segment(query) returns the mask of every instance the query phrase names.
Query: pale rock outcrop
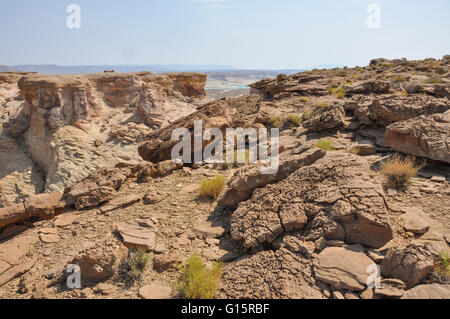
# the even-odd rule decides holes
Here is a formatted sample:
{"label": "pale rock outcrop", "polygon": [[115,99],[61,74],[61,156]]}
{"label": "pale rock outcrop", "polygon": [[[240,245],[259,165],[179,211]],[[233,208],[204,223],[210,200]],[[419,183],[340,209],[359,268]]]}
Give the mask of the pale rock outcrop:
{"label": "pale rock outcrop", "polygon": [[0,138],[0,195],[4,206],[17,202],[35,194],[43,191],[44,187],[44,180],[41,171],[35,166],[33,162],[22,150],[15,140],[1,133]]}
{"label": "pale rock outcrop", "polygon": [[364,252],[364,248],[360,245],[352,245],[354,246],[338,247],[328,247],[318,255],[314,262],[315,279],[329,284],[338,290],[343,289],[353,291],[363,291],[367,286],[368,273],[367,271],[370,265],[375,264]]}
{"label": "pale rock outcrop", "polygon": [[440,161],[450,163],[450,109],[442,114],[435,114],[428,116],[421,116],[405,121],[395,123],[388,126],[386,131],[385,138],[387,146],[405,153]]}
{"label": "pale rock outcrop", "polygon": [[344,240],[348,243],[358,243],[375,248],[381,247],[393,238],[392,230],[383,191],[381,185],[372,181],[369,176],[369,164],[360,157],[349,154],[339,153],[329,153],[324,157],[311,165],[301,168],[279,183],[254,190],[252,197],[248,201],[240,203],[237,209],[231,216],[231,234],[233,239],[241,243],[244,248],[249,249],[257,248],[264,244],[273,243],[281,234],[296,230],[301,231],[307,240],[314,241],[322,237],[332,240]]}
{"label": "pale rock outcrop", "polygon": [[[138,163],[143,160],[136,156],[138,143],[147,134],[195,111],[196,99],[204,97],[205,75],[193,73],[155,75],[148,72],[126,74],[111,73],[78,75],[47,75],[27,74],[18,81],[15,98],[23,98],[24,102],[12,109],[7,119],[2,121],[5,133],[16,139],[24,140],[20,147],[30,158],[14,152],[10,156],[21,157],[20,162],[25,164],[27,160],[38,165],[43,172],[45,183],[45,191],[61,191],[66,187],[87,176],[96,169],[121,162]],[[21,179],[29,178],[30,173],[22,174]],[[31,195],[30,190],[24,189],[25,195]]]}

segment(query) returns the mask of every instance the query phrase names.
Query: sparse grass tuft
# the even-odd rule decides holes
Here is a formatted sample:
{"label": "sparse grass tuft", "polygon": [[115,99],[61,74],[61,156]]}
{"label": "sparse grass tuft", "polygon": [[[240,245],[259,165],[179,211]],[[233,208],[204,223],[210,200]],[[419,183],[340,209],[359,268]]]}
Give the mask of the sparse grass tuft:
{"label": "sparse grass tuft", "polygon": [[181,289],[187,299],[214,299],[222,273],[222,263],[214,263],[210,269],[204,264],[200,256],[194,255],[189,258],[185,267],[181,283]]}
{"label": "sparse grass tuft", "polygon": [[316,144],[316,148],[317,147],[326,151],[333,151],[335,149],[330,140],[322,139]]}
{"label": "sparse grass tuft", "polygon": [[127,259],[124,259],[121,264],[119,273],[118,277],[123,281],[129,285],[131,285],[135,282],[140,279],[145,267],[149,261],[150,257],[148,253],[143,249],[136,250],[130,250]]}
{"label": "sparse grass tuft", "polygon": [[429,77],[431,78],[427,79],[425,83],[430,84],[440,84],[444,83],[444,80],[440,79],[442,78],[436,77]]}
{"label": "sparse grass tuft", "polygon": [[444,68],[440,67],[437,67],[435,70],[436,73],[440,75],[443,75],[447,73],[447,72]]}
{"label": "sparse grass tuft", "polygon": [[307,97],[301,97],[300,100],[301,102],[305,103],[309,102],[309,98]]}
{"label": "sparse grass tuft", "polygon": [[317,107],[324,108],[329,107],[329,103],[327,102],[323,102],[315,106]]}
{"label": "sparse grass tuft", "polygon": [[406,156],[408,157],[402,157],[399,155],[395,155],[394,157],[385,162],[381,166],[381,172],[387,179],[387,186],[395,188],[404,187],[410,184],[411,180],[424,165],[416,165],[414,157]]}
{"label": "sparse grass tuft", "polygon": [[408,81],[408,78],[404,76],[398,75],[394,77],[393,80],[394,83],[402,83]]}
{"label": "sparse grass tuft", "polygon": [[292,115],[288,115],[284,121],[284,127],[289,128],[299,127],[301,125],[302,121],[302,117],[296,114],[290,114]]}
{"label": "sparse grass tuft", "polygon": [[271,126],[274,128],[279,128],[283,125],[283,121],[281,117],[277,116],[271,116],[270,121]]}
{"label": "sparse grass tuft", "polygon": [[313,114],[313,110],[307,110],[303,113],[302,117],[302,121],[308,121],[310,118],[311,120],[311,118]]}
{"label": "sparse grass tuft", "polygon": [[213,178],[208,178],[203,180],[200,186],[200,196],[215,199],[218,197],[223,190],[225,185],[226,181],[225,177],[221,176],[217,176]]}

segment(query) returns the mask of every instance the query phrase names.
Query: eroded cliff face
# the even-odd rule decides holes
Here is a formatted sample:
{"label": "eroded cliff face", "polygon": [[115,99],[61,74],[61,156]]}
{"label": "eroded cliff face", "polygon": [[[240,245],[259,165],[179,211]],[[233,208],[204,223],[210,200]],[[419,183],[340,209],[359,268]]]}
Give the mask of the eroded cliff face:
{"label": "eroded cliff face", "polygon": [[195,111],[205,94],[206,75],[193,73],[171,74],[154,74],[146,72],[128,74],[110,73],[82,75],[46,75],[15,73],[0,73],[0,104],[2,109],[1,132],[2,143],[0,150],[2,161],[0,168],[0,186],[5,178],[9,181],[1,190],[0,200],[7,202],[14,202],[30,195],[44,191],[61,191],[67,186],[85,177],[93,170],[120,162],[140,162],[137,151],[138,142],[147,134]]}

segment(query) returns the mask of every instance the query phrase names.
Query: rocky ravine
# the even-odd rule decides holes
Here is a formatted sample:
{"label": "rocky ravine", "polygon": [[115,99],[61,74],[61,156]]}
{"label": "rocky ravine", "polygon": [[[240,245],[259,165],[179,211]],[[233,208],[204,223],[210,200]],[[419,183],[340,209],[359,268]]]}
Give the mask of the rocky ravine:
{"label": "rocky ravine", "polygon": [[129,162],[136,163],[142,161],[137,155],[137,145],[147,133],[164,126],[179,118],[194,112],[201,98],[205,95],[204,88],[206,77],[200,74],[172,74],[156,75],[146,72],[135,74],[120,74],[110,73],[74,76],[49,76],[33,74],[4,73],[0,75],[0,101],[2,109],[1,118],[2,125],[0,151],[2,155],[0,198],[13,203],[26,197],[45,191],[62,191],[65,187],[86,176],[96,169],[121,162]]}
{"label": "rocky ravine", "polygon": [[[0,225],[0,298],[178,298],[177,283],[181,275],[178,265],[197,252],[208,262],[222,260],[225,264],[217,298],[312,298],[316,299],[429,298],[450,298],[448,277],[436,274],[435,264],[441,253],[448,252],[450,221],[450,175],[449,78],[450,56],[440,60],[409,61],[377,59],[365,68],[318,70],[264,80],[252,85],[252,95],[239,98],[208,101],[202,99],[204,79],[201,75],[116,74],[112,73],[71,77],[8,73],[1,76],[0,93],[3,129],[0,154],[2,161]],[[193,121],[204,120],[204,127],[281,127],[280,169],[277,174],[263,176],[257,164],[230,166],[206,164],[184,165],[170,161],[171,130],[181,127],[193,129]],[[389,189],[378,169],[381,162],[397,151],[428,159],[426,165],[405,189]],[[152,258],[141,279],[130,285],[120,280],[121,262],[128,249],[145,248]],[[203,178],[220,174],[228,179],[227,187],[215,203],[198,198],[198,187]],[[66,266],[75,263],[81,267],[84,287],[80,290],[70,290],[64,285]],[[368,267],[375,264],[381,268],[381,287],[367,288]],[[326,151],[316,147],[317,142],[327,139],[335,150]],[[303,116],[303,124],[292,119]]]}

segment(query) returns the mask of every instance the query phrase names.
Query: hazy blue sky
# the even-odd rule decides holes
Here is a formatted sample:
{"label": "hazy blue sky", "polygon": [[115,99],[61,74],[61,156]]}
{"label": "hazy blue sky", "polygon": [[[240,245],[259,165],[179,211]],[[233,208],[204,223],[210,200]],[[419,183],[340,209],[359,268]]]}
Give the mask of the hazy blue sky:
{"label": "hazy blue sky", "polygon": [[[450,54],[450,0],[444,0],[214,0],[9,0],[0,0],[0,64],[6,65],[23,64],[51,64],[74,65],[109,64],[211,64],[230,65],[243,68],[263,68],[267,69],[302,68],[333,63],[351,66],[368,64],[371,58],[379,57],[415,59],[429,57],[441,58],[445,54]],[[81,29],[70,29],[66,27],[67,6],[73,3],[81,6]],[[366,21],[369,15],[366,10],[371,3],[381,6],[381,29],[368,29]]]}

